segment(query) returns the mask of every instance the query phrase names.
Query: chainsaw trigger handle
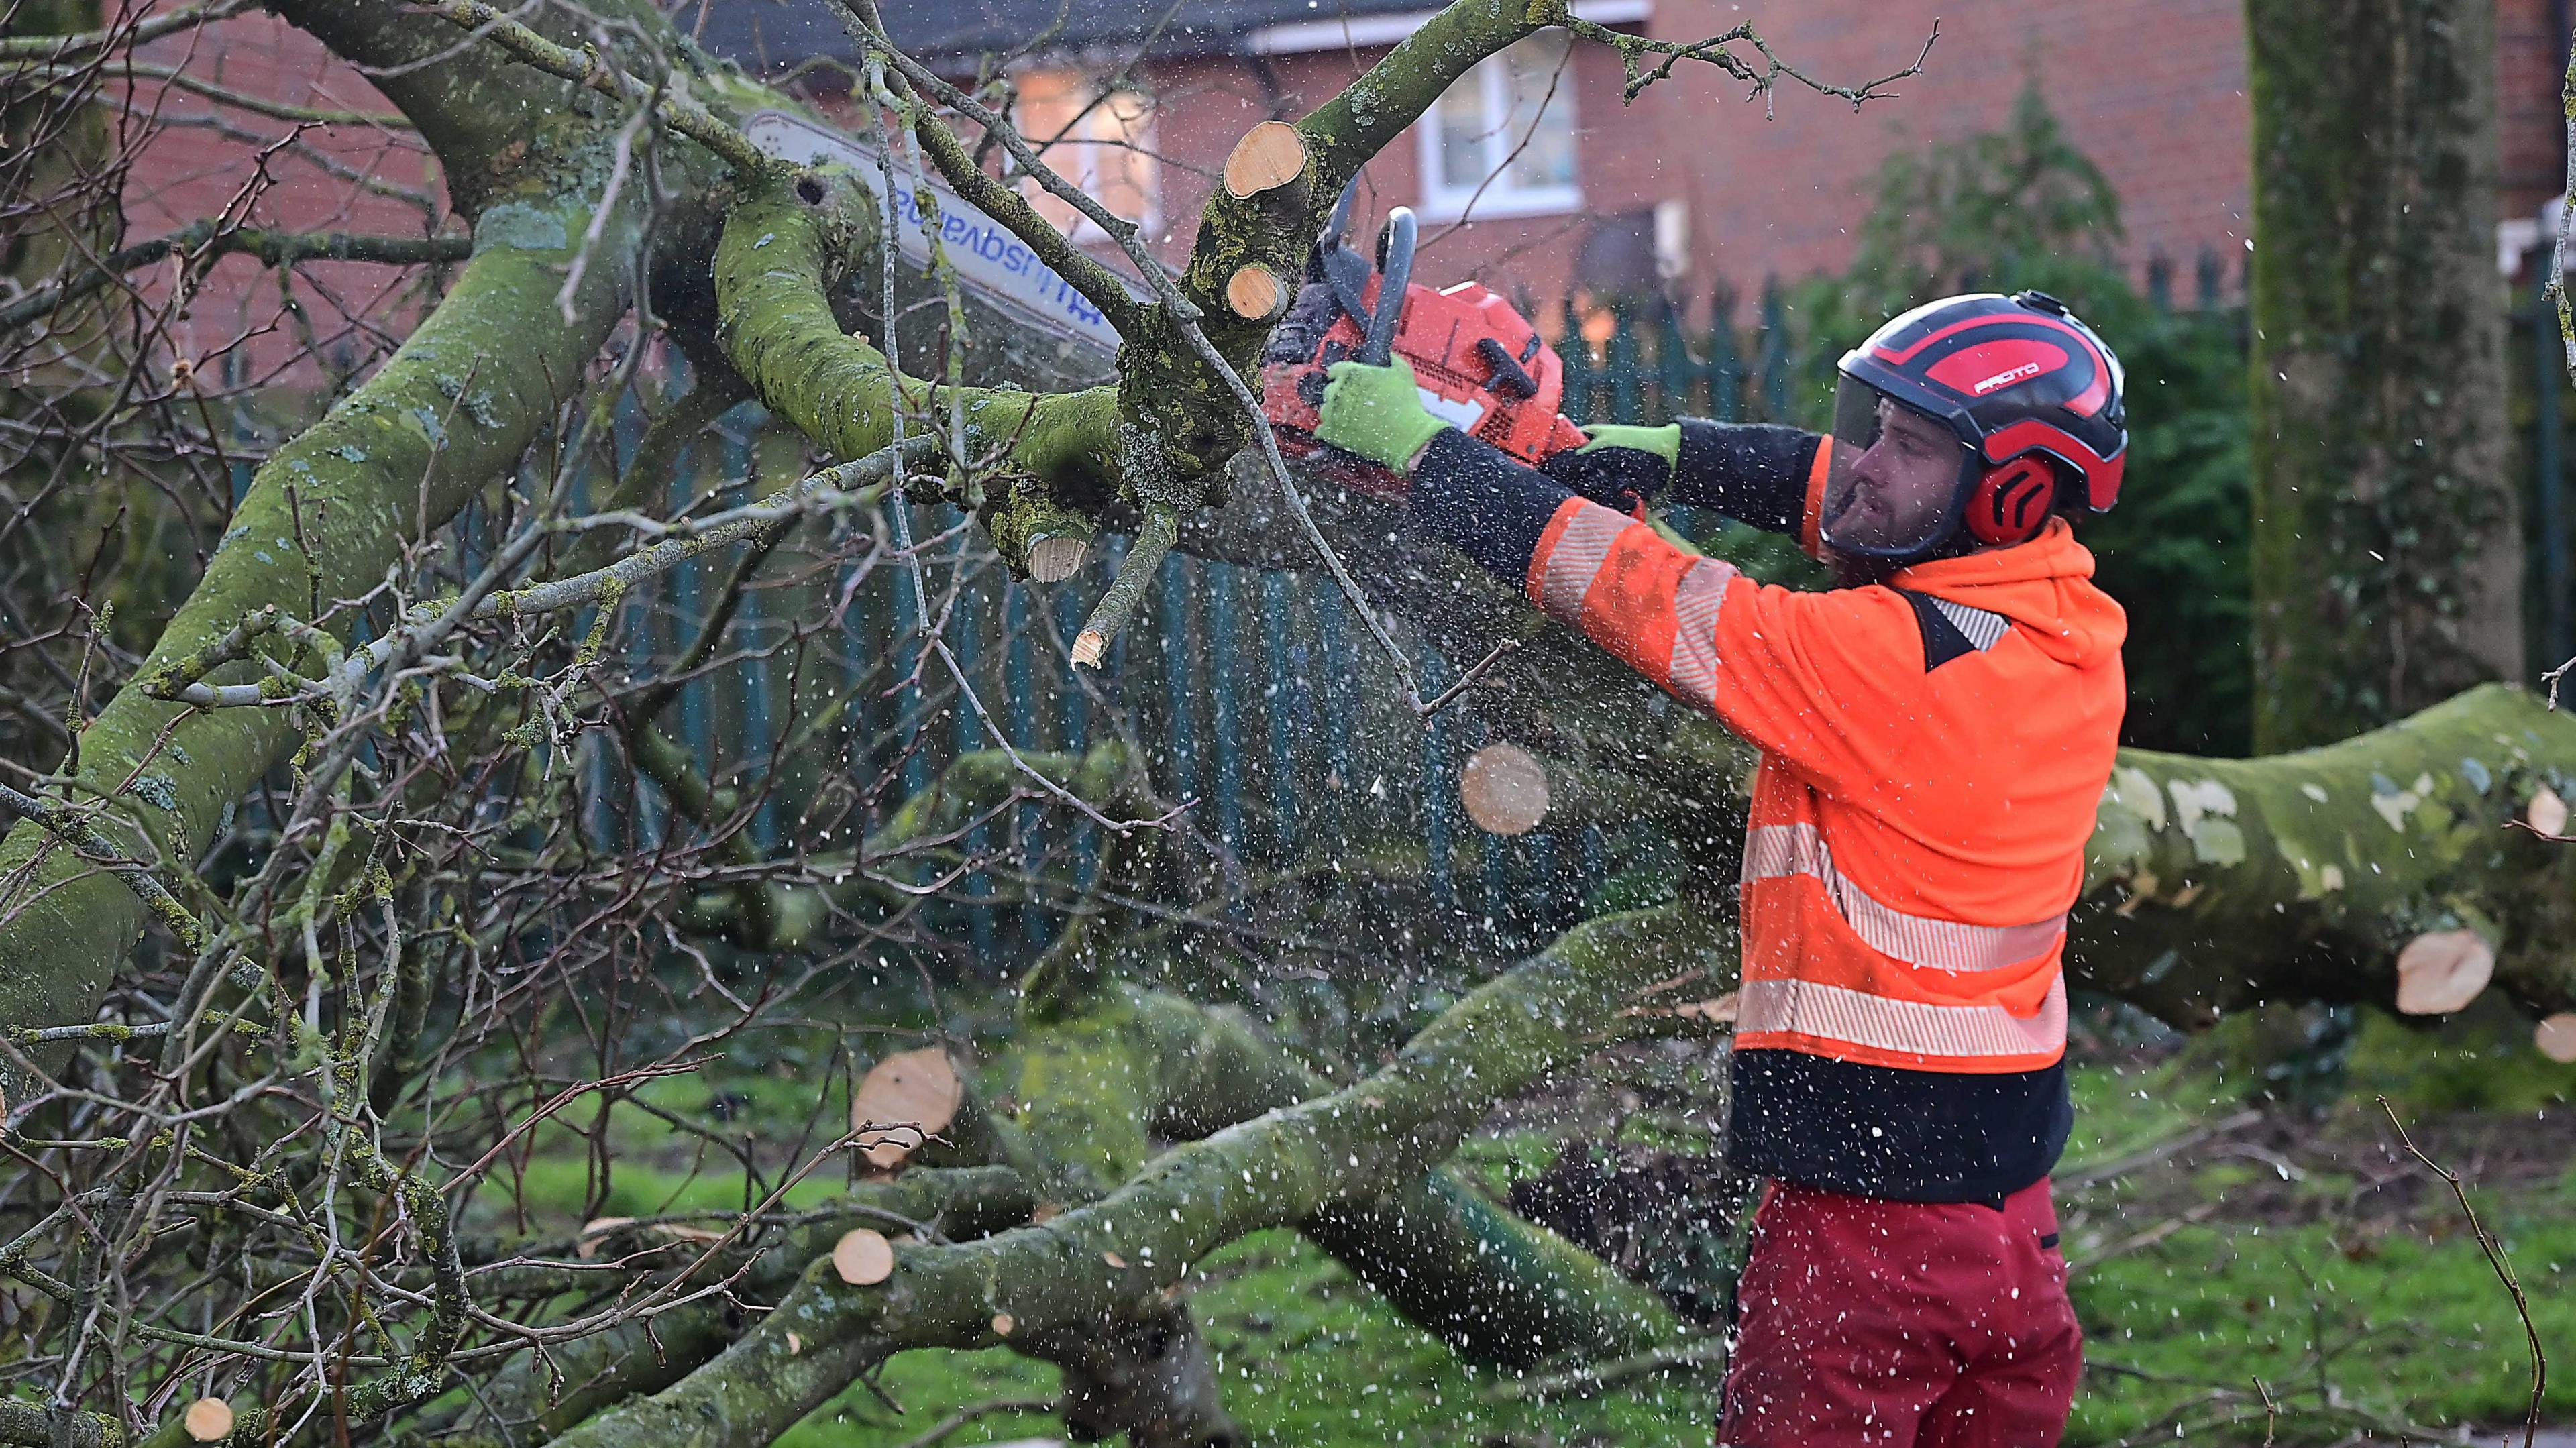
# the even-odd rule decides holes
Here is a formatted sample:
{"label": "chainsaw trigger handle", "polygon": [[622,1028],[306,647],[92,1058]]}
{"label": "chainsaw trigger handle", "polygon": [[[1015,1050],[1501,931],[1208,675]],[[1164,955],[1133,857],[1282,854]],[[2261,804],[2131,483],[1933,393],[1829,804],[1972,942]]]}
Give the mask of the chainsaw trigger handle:
{"label": "chainsaw trigger handle", "polygon": [[1326,226],[1318,239],[1318,249],[1329,251],[1338,246],[1346,232],[1350,214],[1353,208],[1359,183],[1355,175],[1338,196]]}
{"label": "chainsaw trigger handle", "polygon": [[1367,365],[1387,366],[1406,297],[1416,247],[1417,223],[1413,210],[1400,206],[1391,209],[1380,242],[1380,287],[1377,303],[1368,321],[1365,339],[1356,360]]}
{"label": "chainsaw trigger handle", "polygon": [[1487,335],[1476,342],[1475,351],[1487,364],[1489,369],[1488,389],[1500,396],[1517,401],[1534,396],[1539,388],[1537,382],[1499,339]]}
{"label": "chainsaw trigger handle", "polygon": [[1344,242],[1359,183],[1356,176],[1339,195],[1325,228],[1318,235],[1313,266],[1317,275],[1327,282],[1341,311],[1363,325],[1368,321],[1364,295],[1372,268],[1366,258]]}

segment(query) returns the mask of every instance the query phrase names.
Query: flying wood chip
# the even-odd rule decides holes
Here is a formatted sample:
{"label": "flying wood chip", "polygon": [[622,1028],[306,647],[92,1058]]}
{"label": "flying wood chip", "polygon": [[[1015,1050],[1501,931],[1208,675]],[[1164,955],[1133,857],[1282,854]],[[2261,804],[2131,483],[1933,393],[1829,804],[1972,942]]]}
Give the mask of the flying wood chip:
{"label": "flying wood chip", "polygon": [[224,1400],[213,1397],[203,1397],[192,1403],[183,1416],[183,1427],[195,1442],[210,1443],[223,1439],[231,1433],[235,1424],[235,1413]]}
{"label": "flying wood chip", "polygon": [[869,1071],[852,1099],[852,1129],[883,1134],[864,1149],[869,1166],[884,1172],[901,1166],[926,1137],[942,1132],[951,1124],[962,1098],[962,1083],[944,1051],[935,1047],[899,1053],[885,1058]]}
{"label": "flying wood chip", "polygon": [[1494,743],[1479,750],[1468,759],[1460,774],[1459,793],[1471,818],[1483,831],[1504,836],[1517,836],[1531,831],[1547,816],[1550,803],[1548,780],[1544,766],[1528,751],[1510,743]]}
{"label": "flying wood chip", "polygon": [[838,1240],[832,1253],[832,1260],[837,1275],[846,1283],[853,1285],[871,1285],[885,1281],[891,1275],[895,1262],[892,1245],[881,1233],[860,1227],[847,1233]]}

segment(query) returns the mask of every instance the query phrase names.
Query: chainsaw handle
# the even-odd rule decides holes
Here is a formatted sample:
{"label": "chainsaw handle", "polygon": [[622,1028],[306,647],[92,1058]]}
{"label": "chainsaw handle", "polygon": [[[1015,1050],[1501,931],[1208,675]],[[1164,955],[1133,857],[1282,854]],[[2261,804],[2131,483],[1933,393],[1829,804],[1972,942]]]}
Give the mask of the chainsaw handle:
{"label": "chainsaw handle", "polygon": [[1379,296],[1367,327],[1365,338],[1355,360],[1369,365],[1388,366],[1406,295],[1416,247],[1417,221],[1411,208],[1400,206],[1391,209],[1381,239],[1381,272]]}

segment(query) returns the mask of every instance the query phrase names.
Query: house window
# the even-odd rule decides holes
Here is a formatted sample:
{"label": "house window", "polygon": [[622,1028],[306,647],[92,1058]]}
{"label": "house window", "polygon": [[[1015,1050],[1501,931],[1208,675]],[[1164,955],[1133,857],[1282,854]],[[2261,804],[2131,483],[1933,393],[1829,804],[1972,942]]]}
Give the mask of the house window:
{"label": "house window", "polygon": [[[1104,89],[1095,79],[1071,69],[1030,70],[1016,77],[1018,102],[1015,118],[1023,134],[1039,147],[1041,159],[1112,214],[1134,222],[1150,235],[1159,227],[1158,166],[1152,149],[1154,109],[1148,96],[1132,90]],[[1045,192],[1031,178],[1020,184],[1035,210],[1075,240],[1097,240],[1103,233],[1070,204]]]}
{"label": "house window", "polygon": [[1445,92],[1420,128],[1424,188],[1422,211],[1435,218],[1511,216],[1576,210],[1582,202],[1575,175],[1576,147],[1570,41],[1564,31],[1547,31],[1519,42],[1479,65]]}

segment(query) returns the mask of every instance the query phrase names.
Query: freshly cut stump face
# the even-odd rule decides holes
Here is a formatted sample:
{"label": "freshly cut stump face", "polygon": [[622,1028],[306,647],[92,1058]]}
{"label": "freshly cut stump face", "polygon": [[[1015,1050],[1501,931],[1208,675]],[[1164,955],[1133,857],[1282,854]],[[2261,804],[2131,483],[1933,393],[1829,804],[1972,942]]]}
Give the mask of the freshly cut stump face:
{"label": "freshly cut stump face", "polygon": [[1228,305],[1235,313],[1249,320],[1269,320],[1283,313],[1287,304],[1289,292],[1277,274],[1262,266],[1248,265],[1234,272],[1227,282],[1226,293]]}
{"label": "freshly cut stump face", "polygon": [[1082,538],[1067,536],[1045,536],[1032,542],[1028,550],[1027,563],[1032,581],[1042,584],[1060,583],[1074,576],[1087,558],[1088,544]]}
{"label": "freshly cut stump face", "polygon": [[2544,1019],[2535,1027],[2535,1046],[2547,1058],[2558,1063],[2576,1063],[2576,1012],[2562,1012]]}
{"label": "freshly cut stump face", "polygon": [[885,1281],[891,1275],[895,1262],[894,1250],[888,1239],[876,1231],[860,1228],[844,1234],[835,1245],[832,1256],[835,1273],[846,1283],[853,1285],[871,1285]]}
{"label": "freshly cut stump face", "polygon": [[2395,1003],[2400,1012],[2412,1015],[2450,1014],[2466,1007],[2485,988],[2492,976],[2495,959],[2494,949],[2474,930],[2457,929],[2420,934],[2403,947],[2396,962],[2399,980]]}
{"label": "freshly cut stump face", "polygon": [[962,1098],[962,1083],[944,1051],[934,1047],[890,1055],[870,1070],[852,1099],[852,1130],[886,1133],[883,1138],[865,1147],[864,1155],[872,1168],[887,1172],[901,1166],[925,1138],[945,1130],[952,1122]]}
{"label": "freshly cut stump face", "polygon": [[1235,145],[1223,166],[1223,180],[1230,195],[1244,200],[1295,180],[1303,173],[1306,157],[1304,141],[1293,125],[1271,119],[1253,126]]}
{"label": "freshly cut stump face", "polygon": [[204,1396],[192,1403],[183,1416],[182,1425],[192,1440],[202,1443],[217,1442],[231,1433],[235,1425],[235,1413],[223,1399]]}
{"label": "freshly cut stump face", "polygon": [[2540,834],[2553,837],[2564,837],[2569,819],[2569,806],[2553,791],[2544,787],[2535,792],[2526,805],[2524,818],[2529,827]]}

